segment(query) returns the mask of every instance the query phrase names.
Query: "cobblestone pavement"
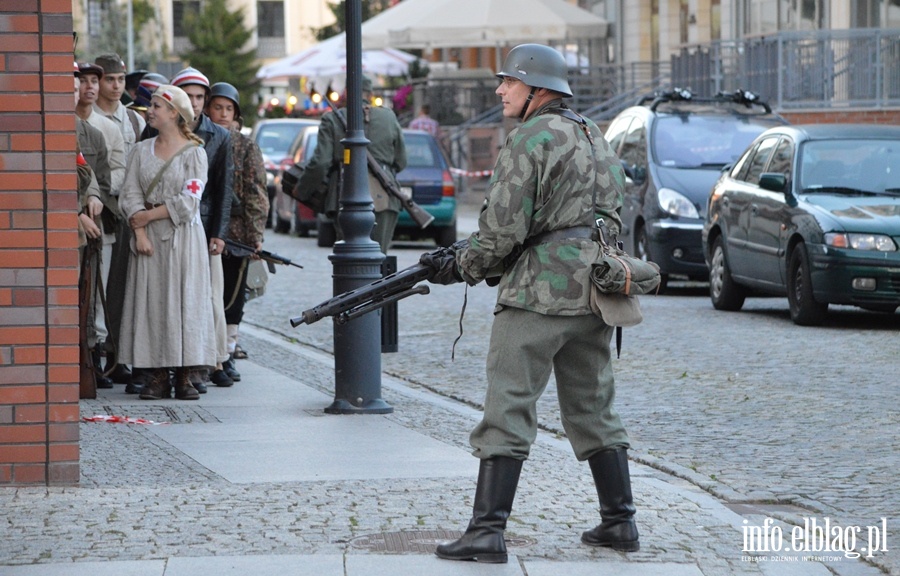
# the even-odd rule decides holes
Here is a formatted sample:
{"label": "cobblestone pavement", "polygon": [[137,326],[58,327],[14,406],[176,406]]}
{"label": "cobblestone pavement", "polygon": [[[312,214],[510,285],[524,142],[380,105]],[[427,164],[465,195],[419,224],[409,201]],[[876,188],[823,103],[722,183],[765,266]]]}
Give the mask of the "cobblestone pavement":
{"label": "cobblestone pavement", "polygon": [[[590,562],[587,569],[614,572],[626,566],[658,575],[675,566],[699,569],[705,576],[741,574],[870,576],[878,572],[900,574],[894,534],[899,498],[893,481],[898,456],[896,383],[893,379],[900,316],[886,317],[843,310],[822,329],[794,328],[780,300],[751,300],[743,314],[714,313],[702,290],[685,286],[678,294],[642,299],[646,322],[626,332],[621,360],[615,361],[619,393],[617,404],[633,439],[633,483],[642,538],[642,551],[627,555],[581,546],[578,532],[597,523],[596,500],[587,466],[575,461],[563,437],[552,383],[539,406],[544,430],[526,465],[508,533],[524,574],[530,561]],[[0,575],[10,566],[97,561],[309,554],[342,556],[383,554],[371,542],[400,533],[462,530],[470,514],[474,480],[456,477],[233,483],[161,438],[151,427],[84,423],[81,427],[82,482],[80,488],[22,488],[0,491]],[[485,351],[495,295],[494,289],[432,286],[432,294],[403,300],[400,307],[400,353],[383,355],[384,397],[396,410],[383,418],[464,451],[483,396]],[[212,400],[249,393],[268,374],[284,375],[330,395],[334,378],[331,321],[292,329],[287,319],[331,296],[329,249],[315,248],[315,240],[270,235],[266,248],[301,262],[305,269],[279,267],[264,297],[248,303],[242,342],[251,359],[237,363],[246,379],[230,390],[213,389],[198,402],[140,402],[117,389],[81,403],[81,415],[122,414],[181,424],[185,435],[220,422]],[[741,517],[758,527],[766,516],[801,526],[806,517],[842,526],[874,526],[887,517],[889,551],[863,562],[779,564],[742,559]],[[427,244],[397,245],[401,268],[415,262]],[[459,312],[467,298],[464,332],[451,361],[451,346],[459,331]],[[286,437],[279,442],[307,442],[315,439]],[[272,402],[272,398],[250,398],[251,403]]]}
{"label": "cobblestone pavement", "polygon": [[[897,357],[900,346],[900,313],[888,316],[835,306],[827,323],[819,328],[797,327],[791,321],[783,298],[750,298],[741,313],[718,312],[712,309],[705,286],[674,283],[669,295],[641,298],[645,322],[625,332],[621,359],[615,361],[618,393],[617,405],[633,440],[632,458],[689,481],[732,504],[750,503],[770,516],[802,525],[803,517],[828,517],[839,526],[874,526],[886,519],[894,546],[871,560],[884,570],[900,574],[896,538],[900,493],[895,489],[900,450]],[[383,367],[389,374],[480,408],[484,391],[484,362],[496,291],[484,286],[431,286],[431,295],[410,297],[400,303],[400,353],[383,355]],[[244,321],[326,352],[332,352],[332,328],[329,320],[293,329],[286,320],[332,296],[330,249],[316,248],[314,239],[269,234],[266,247],[303,263],[304,270],[279,268],[263,298],[248,303]],[[562,435],[553,381],[538,405],[542,427]],[[392,250],[401,268],[413,264],[429,244],[397,242]],[[464,207],[460,234],[474,226],[473,207]],[[463,334],[451,361],[451,347],[460,330],[459,315],[464,301]]]}
{"label": "cobblestone pavement", "polygon": [[[432,542],[417,550],[387,550],[371,544],[404,534],[440,534],[439,540],[465,527],[470,511],[475,478],[443,477],[236,483],[228,481],[159,437],[152,426],[83,423],[81,427],[82,485],[78,488],[20,488],[0,492],[0,507],[5,512],[0,527],[0,574],[19,566],[52,564],[56,575],[67,562],[147,561],[188,558],[297,555],[426,554],[431,557]],[[639,507],[642,550],[628,555],[581,545],[578,532],[597,523],[596,498],[587,465],[576,462],[564,441],[544,433],[535,445],[517,492],[517,504],[507,532],[511,553],[520,558],[523,574],[537,561],[584,563],[601,571],[629,565],[628,574],[778,575],[777,564],[748,561],[742,555],[738,517],[696,487],[646,466],[633,466],[633,485]],[[311,361],[308,354],[256,328],[243,337],[253,359],[237,363],[245,378],[232,389],[212,388],[198,403],[142,402],[121,392],[121,387],[80,403],[82,416],[122,413],[179,426],[179,432],[189,435],[200,426],[217,425],[216,406],[204,407],[211,400],[245,393],[243,406],[258,406],[267,400],[253,398],[253,384],[276,372],[328,393],[332,363]],[[398,408],[385,418],[465,451],[468,431],[477,418],[477,411],[439,398],[413,384],[391,379],[384,396]],[[798,562],[796,574],[821,576],[828,573],[818,562]],[[451,562],[442,574],[458,566],[459,574],[487,574],[486,568]],[[872,576],[851,562],[838,562],[843,574]],[[315,438],[272,438],[273,442],[316,442]],[[159,574],[146,564],[141,574]],[[310,574],[298,565],[290,574]],[[290,388],[279,401],[290,402]],[[420,574],[401,570],[388,573]]]}

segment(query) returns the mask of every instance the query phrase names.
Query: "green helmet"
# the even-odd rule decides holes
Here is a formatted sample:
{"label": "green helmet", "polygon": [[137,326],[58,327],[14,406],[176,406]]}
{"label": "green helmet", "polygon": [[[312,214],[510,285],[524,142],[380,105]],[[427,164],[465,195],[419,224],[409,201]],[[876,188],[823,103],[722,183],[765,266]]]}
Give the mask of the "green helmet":
{"label": "green helmet", "polygon": [[232,101],[235,106],[235,118],[240,119],[241,117],[239,91],[231,84],[224,82],[219,82],[212,85],[210,89],[209,98],[210,102],[215,97],[222,97]]}
{"label": "green helmet", "polygon": [[534,88],[546,88],[563,94],[569,98],[573,95],[567,79],[568,73],[566,62],[562,54],[550,47],[538,44],[522,44],[513,48],[508,54],[500,71],[495,75],[500,78],[513,77]]}

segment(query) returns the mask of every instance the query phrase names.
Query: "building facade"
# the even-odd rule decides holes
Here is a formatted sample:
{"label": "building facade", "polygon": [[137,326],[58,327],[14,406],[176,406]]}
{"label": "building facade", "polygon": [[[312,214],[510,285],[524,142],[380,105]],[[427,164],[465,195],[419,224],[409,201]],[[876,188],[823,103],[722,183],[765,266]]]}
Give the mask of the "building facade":
{"label": "building facade", "polygon": [[[334,23],[334,17],[326,0],[227,0],[227,7],[233,11],[242,10],[246,27],[254,32],[248,48],[255,48],[261,65],[316,44],[312,30]],[[152,18],[143,28],[134,40],[136,46],[135,51],[152,59],[154,63],[172,63],[158,68],[176,68],[182,64],[178,56],[189,48],[188,32],[184,25],[184,14],[201,9],[204,0],[144,0],[152,11]],[[93,53],[89,45],[107,31],[102,15],[113,5],[123,13],[127,11],[128,0],[72,0],[74,28],[87,44],[81,48],[88,53]]]}
{"label": "building facade", "polygon": [[611,22],[611,62],[623,63],[666,60],[684,44],[697,44],[719,40],[731,40],[785,31],[837,30],[859,28],[900,28],[900,0],[626,0],[581,0],[578,4]]}

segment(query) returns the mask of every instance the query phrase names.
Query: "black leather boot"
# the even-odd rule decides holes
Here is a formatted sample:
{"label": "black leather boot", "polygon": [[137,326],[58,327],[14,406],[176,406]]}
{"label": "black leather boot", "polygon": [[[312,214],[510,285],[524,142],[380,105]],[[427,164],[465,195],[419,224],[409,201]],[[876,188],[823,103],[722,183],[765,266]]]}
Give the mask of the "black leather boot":
{"label": "black leather boot", "polygon": [[114,383],[127,385],[131,384],[133,376],[132,371],[125,365],[117,363],[116,355],[115,352],[107,352],[105,370],[105,372],[109,373],[109,377]]}
{"label": "black leather boot", "polygon": [[635,508],[633,502],[626,448],[599,451],[588,459],[600,502],[601,523],[593,529],[583,533],[581,539],[583,543],[593,546],[610,547],[617,551],[632,552],[640,549],[638,531],[634,520]]}
{"label": "black leather boot", "polygon": [[91,351],[91,357],[95,373],[96,387],[99,389],[108,389],[113,388],[113,381],[103,373],[100,353],[96,348]]}
{"label": "black leather boot", "polygon": [[487,563],[506,563],[508,559],[504,536],[504,531],[512,506],[523,461],[506,457],[496,457],[481,461],[473,509],[473,516],[464,535],[458,540],[437,546],[436,555],[441,558],[452,560],[468,560]]}

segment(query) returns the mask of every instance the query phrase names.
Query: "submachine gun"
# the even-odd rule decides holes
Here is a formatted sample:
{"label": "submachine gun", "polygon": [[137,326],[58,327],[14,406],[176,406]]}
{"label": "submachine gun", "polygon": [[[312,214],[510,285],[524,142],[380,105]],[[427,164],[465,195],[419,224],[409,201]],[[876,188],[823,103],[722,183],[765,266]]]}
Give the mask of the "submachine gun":
{"label": "submachine gun", "polygon": [[248,257],[252,255],[256,255],[262,260],[266,262],[270,273],[275,273],[275,269],[274,264],[288,265],[303,269],[303,266],[294,262],[286,257],[261,249],[258,250],[248,245],[229,239],[225,239],[225,243],[230,253],[236,257]]}
{"label": "submachine gun", "polygon": [[[379,279],[371,283],[336,296],[310,309],[303,311],[300,316],[290,319],[291,326],[296,327],[302,324],[312,324],[326,317],[332,317],[336,323],[342,325],[357,317],[413,295],[430,293],[429,286],[415,286],[420,282],[430,280],[436,272],[432,267],[418,263],[409,267]],[[468,239],[458,241],[449,247],[440,248],[430,253],[437,255],[454,254],[467,245]]]}

